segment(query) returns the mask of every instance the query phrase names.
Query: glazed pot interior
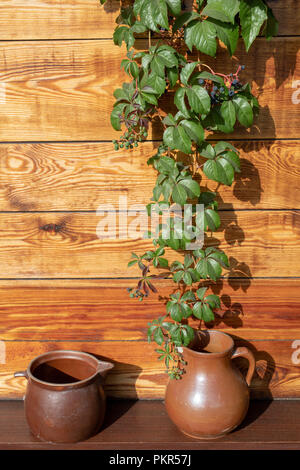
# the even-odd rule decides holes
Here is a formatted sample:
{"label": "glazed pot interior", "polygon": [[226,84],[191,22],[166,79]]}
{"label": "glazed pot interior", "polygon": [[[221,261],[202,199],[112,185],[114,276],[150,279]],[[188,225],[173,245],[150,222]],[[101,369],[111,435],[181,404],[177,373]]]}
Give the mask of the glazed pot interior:
{"label": "glazed pot interior", "polygon": [[231,350],[234,344],[232,339],[230,336],[218,331],[212,330],[207,330],[203,331],[197,331],[195,335],[194,339],[190,345],[189,344],[189,349],[200,353],[209,354],[223,354]]}
{"label": "glazed pot interior", "polygon": [[47,383],[54,384],[67,384],[79,382],[87,379],[94,375],[98,370],[98,362],[91,357],[82,357],[75,355],[52,354],[50,353],[49,355],[41,356],[34,361],[30,368],[30,372],[34,378]]}

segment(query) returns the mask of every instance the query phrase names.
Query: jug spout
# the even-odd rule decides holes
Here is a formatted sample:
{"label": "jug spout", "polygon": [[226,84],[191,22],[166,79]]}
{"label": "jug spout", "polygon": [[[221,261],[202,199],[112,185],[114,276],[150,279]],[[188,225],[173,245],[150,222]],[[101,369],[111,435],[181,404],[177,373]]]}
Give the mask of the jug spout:
{"label": "jug spout", "polygon": [[99,373],[101,376],[101,377],[105,378],[107,374],[107,372],[113,368],[114,368],[114,364],[109,362],[98,360],[98,367]]}

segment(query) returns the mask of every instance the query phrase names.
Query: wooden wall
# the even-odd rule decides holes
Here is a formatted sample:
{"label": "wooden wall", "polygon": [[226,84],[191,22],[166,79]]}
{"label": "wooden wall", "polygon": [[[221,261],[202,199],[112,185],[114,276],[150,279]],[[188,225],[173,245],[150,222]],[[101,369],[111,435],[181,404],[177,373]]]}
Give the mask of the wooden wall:
{"label": "wooden wall", "polygon": [[[15,398],[24,395],[25,381],[12,375],[15,370],[24,369],[33,357],[43,352],[59,348],[79,349],[115,360],[116,366],[107,381],[107,393],[117,397],[162,398],[167,378],[151,346],[146,341],[147,322],[164,311],[163,302],[156,295],[139,306],[129,299],[125,289],[137,273],[126,268],[131,251],[144,250],[150,243],[138,239],[132,240],[100,241],[96,236],[97,208],[102,202],[117,204],[120,195],[127,195],[129,204],[148,202],[156,175],[145,164],[161,137],[161,129],[153,128],[148,143],[133,151],[114,153],[110,140],[117,135],[110,127],[109,116],[113,101],[112,91],[124,81],[119,65],[124,52],[112,44],[112,35],[118,2],[112,0],[102,9],[97,0],[6,0],[0,7],[0,323],[1,352],[6,351],[6,361],[0,360],[0,398]],[[222,188],[219,196],[222,226],[211,242],[225,248],[231,260],[230,277],[215,285],[215,292],[222,294],[224,317],[217,320],[217,327],[234,335],[239,343],[248,345],[256,354],[257,370],[252,387],[254,397],[300,397],[300,340],[300,303],[300,203],[299,104],[293,104],[300,70],[299,6],[297,0],[270,1],[280,21],[279,37],[269,42],[259,37],[246,57],[242,44],[232,62],[246,64],[244,79],[251,79],[262,107],[260,115],[250,132],[238,128],[231,138],[241,151],[243,171],[231,188]],[[221,50],[218,61],[221,66],[230,72],[231,60]],[[161,290],[162,297],[173,285],[165,280]],[[138,43],[142,49],[145,42],[141,39]]]}

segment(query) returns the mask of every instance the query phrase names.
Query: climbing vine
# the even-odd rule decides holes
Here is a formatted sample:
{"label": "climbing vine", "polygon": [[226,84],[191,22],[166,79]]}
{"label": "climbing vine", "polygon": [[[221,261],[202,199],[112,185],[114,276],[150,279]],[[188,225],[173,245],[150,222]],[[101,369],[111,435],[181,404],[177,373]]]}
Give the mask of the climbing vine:
{"label": "climbing vine", "polygon": [[[148,137],[150,123],[160,122],[163,132],[163,139],[156,152],[147,162],[158,173],[152,199],[147,206],[148,216],[154,213],[161,215],[177,206],[176,214],[165,223],[158,224],[155,233],[147,234],[153,239],[153,249],[141,255],[133,253],[128,266],[138,266],[142,273],[135,288],[128,288],[130,297],[141,301],[157,290],[153,279],[172,278],[177,289],[167,298],[165,314],[149,323],[148,339],[157,342],[159,359],[164,361],[169,375],[173,378],[181,378],[185,363],[179,347],[186,346],[194,339],[194,330],[188,323],[189,318],[199,319],[199,326],[214,321],[214,312],[220,308],[220,298],[208,291],[207,281],[214,283],[222,276],[223,269],[229,269],[228,258],[222,250],[206,245],[190,248],[202,232],[214,232],[221,226],[215,192],[201,191],[199,183],[202,172],[209,179],[228,186],[232,184],[236,173],[240,172],[239,151],[227,141],[220,140],[214,145],[206,138],[212,133],[220,132],[230,134],[236,126],[250,127],[259,110],[258,100],[252,93],[250,83],[243,83],[244,65],[239,65],[227,75],[205,63],[204,55],[215,57],[219,46],[226,47],[230,56],[234,54],[241,36],[247,52],[257,36],[263,33],[268,40],[277,34],[277,21],[265,0],[134,0],[121,8],[113,38],[116,45],[126,44],[127,54],[120,64],[130,80],[114,91],[115,102],[111,117],[111,123],[114,129],[123,133],[119,139],[113,141],[115,150],[135,148]],[[171,263],[165,256],[169,248],[181,254],[181,258]],[[149,46],[140,51],[135,48],[136,39],[145,37]],[[166,98],[174,111],[169,112],[162,111]],[[188,214],[183,216],[180,210],[187,204]],[[202,204],[201,217],[196,211],[197,204]],[[99,0],[103,5],[107,0]]]}

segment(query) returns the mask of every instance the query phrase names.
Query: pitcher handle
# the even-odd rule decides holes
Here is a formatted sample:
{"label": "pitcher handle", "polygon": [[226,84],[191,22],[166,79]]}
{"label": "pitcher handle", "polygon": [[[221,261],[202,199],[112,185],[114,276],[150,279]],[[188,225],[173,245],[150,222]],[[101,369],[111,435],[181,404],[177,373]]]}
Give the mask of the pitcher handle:
{"label": "pitcher handle", "polygon": [[256,364],[254,356],[252,352],[246,347],[237,347],[234,351],[231,357],[231,359],[238,357],[245,357],[249,362],[249,366],[246,378],[247,385],[250,386],[251,381],[254,373]]}
{"label": "pitcher handle", "polygon": [[26,377],[24,378],[28,379],[28,376],[27,371],[17,371],[14,373],[14,377]]}

